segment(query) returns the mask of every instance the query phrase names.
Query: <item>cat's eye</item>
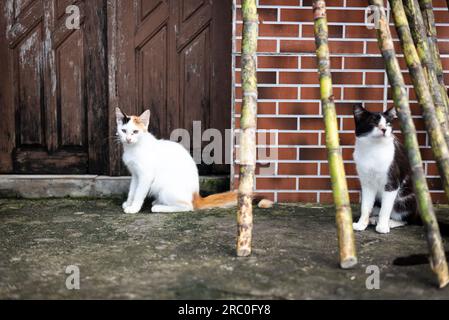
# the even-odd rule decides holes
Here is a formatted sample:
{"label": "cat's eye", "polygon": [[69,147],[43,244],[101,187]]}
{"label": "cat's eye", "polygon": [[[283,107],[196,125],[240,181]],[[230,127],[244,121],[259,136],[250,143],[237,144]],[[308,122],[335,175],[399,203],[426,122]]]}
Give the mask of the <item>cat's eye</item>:
{"label": "cat's eye", "polygon": [[120,130],[124,133],[126,133],[126,129],[124,129]]}
{"label": "cat's eye", "polygon": [[134,134],[138,134],[140,132],[138,130],[134,130],[133,133]]}

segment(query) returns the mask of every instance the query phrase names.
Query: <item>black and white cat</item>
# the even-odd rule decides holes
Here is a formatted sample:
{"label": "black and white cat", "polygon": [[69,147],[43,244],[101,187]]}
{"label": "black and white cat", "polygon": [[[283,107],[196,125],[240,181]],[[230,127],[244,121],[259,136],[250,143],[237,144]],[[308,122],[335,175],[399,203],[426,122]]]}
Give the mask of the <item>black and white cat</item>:
{"label": "black and white cat", "polygon": [[362,193],[361,215],[357,223],[353,223],[354,230],[361,231],[366,229],[369,223],[376,225],[376,231],[380,233],[389,233],[391,228],[403,226],[417,218],[417,207],[411,179],[411,168],[404,148],[392,133],[392,122],[396,117],[396,110],[392,108],[382,113],[369,112],[360,104],[354,106],[355,131],[356,135],[355,151],[353,155],[361,185]]}

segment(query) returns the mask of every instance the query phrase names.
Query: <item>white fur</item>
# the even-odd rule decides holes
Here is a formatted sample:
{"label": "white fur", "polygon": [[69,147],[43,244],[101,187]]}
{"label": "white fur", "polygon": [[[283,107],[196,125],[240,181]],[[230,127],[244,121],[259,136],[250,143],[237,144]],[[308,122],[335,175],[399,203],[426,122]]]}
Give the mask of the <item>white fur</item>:
{"label": "white fur", "polygon": [[[391,127],[386,125],[386,119],[382,117],[379,124],[371,133],[365,136],[356,138],[355,150],[353,154],[358,174],[361,184],[362,193],[361,214],[359,221],[353,224],[354,230],[360,231],[365,230],[370,222],[370,216],[373,212],[373,208],[376,197],[382,199],[381,207],[376,227],[376,231],[380,233],[388,233],[391,227],[399,226],[398,223],[389,223],[392,216],[394,203],[397,196],[398,190],[390,192],[385,191],[385,187],[388,181],[388,173],[393,160],[395,151],[394,140]],[[381,129],[383,128],[387,130],[385,136]]]}
{"label": "white fur", "polygon": [[154,197],[152,212],[176,212],[193,210],[193,194],[199,192],[199,177],[197,167],[191,156],[184,147],[177,143],[165,140],[159,140],[145,130],[133,135],[133,131],[140,129],[131,121],[123,125],[118,116],[117,124],[118,134],[124,146],[123,161],[132,175],[131,183],[127,200],[123,205],[124,213],[136,213],[140,211],[146,197],[150,195]]}

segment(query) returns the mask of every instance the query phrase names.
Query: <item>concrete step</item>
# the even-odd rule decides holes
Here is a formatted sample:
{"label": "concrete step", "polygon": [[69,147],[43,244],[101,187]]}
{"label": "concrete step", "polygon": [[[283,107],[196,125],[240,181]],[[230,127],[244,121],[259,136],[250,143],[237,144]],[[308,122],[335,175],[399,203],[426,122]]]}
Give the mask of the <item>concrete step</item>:
{"label": "concrete step", "polygon": [[[52,198],[63,198],[67,197],[74,198],[100,198],[123,197],[127,194],[131,177],[116,177],[92,175],[0,175],[0,198],[24,198],[29,199]],[[200,189],[202,195],[217,193],[229,190],[229,176],[200,176]]]}

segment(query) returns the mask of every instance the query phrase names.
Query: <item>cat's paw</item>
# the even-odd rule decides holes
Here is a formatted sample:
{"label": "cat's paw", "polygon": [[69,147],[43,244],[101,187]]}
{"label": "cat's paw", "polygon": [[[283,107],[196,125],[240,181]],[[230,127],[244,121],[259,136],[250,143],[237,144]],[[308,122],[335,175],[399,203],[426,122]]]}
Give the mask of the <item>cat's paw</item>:
{"label": "cat's paw", "polygon": [[367,224],[362,223],[360,222],[356,222],[358,223],[353,223],[353,230],[358,231],[362,231],[366,229],[367,228]]}
{"label": "cat's paw", "polygon": [[390,232],[390,228],[388,224],[384,225],[385,224],[377,224],[376,228],[376,232],[384,234],[386,234]]}
{"label": "cat's paw", "polygon": [[135,214],[139,212],[141,208],[140,206],[131,205],[131,206],[126,207],[124,210],[125,213],[130,214]]}
{"label": "cat's paw", "polygon": [[127,209],[125,208],[132,206],[130,205],[132,204],[127,201],[126,201],[122,204],[122,208],[125,209]]}

